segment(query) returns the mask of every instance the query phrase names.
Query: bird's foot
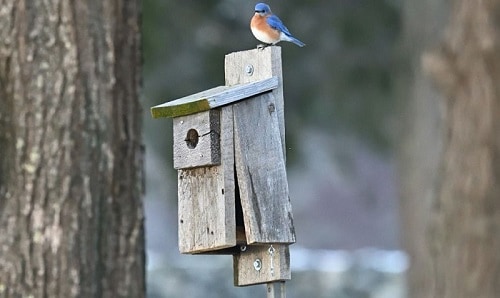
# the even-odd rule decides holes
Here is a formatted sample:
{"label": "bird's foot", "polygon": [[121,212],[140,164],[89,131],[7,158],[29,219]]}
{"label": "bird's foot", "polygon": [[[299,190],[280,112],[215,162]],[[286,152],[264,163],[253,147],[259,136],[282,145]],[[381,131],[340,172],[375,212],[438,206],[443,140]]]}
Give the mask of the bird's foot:
{"label": "bird's foot", "polygon": [[261,51],[265,49],[267,47],[272,45],[270,44],[259,44],[258,46],[257,44],[257,49]]}

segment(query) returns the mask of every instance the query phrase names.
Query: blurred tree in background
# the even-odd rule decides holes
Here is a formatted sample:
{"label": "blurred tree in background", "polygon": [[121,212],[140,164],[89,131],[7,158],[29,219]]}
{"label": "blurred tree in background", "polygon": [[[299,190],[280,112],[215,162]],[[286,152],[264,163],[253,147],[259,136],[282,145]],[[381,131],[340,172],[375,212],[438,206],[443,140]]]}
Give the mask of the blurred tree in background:
{"label": "blurred tree in background", "polygon": [[422,55],[425,51],[437,46],[442,35],[449,16],[451,1],[445,1],[423,0],[424,1],[406,1],[402,11],[403,29],[401,43],[401,49],[397,56],[399,64],[395,78],[398,83],[396,93],[400,100],[399,104],[401,108],[401,139],[398,145],[399,149],[400,196],[401,208],[402,236],[405,249],[410,256],[411,265],[408,275],[411,297],[420,297],[421,289],[427,288],[432,284],[430,270],[432,264],[427,245],[428,224],[431,220],[431,210],[436,194],[435,186],[439,178],[439,164],[443,148],[442,116],[443,112],[442,97],[429,79],[424,73],[421,64]]}
{"label": "blurred tree in background", "polygon": [[[438,3],[434,1],[413,2],[405,7],[407,24],[405,37],[406,45],[412,61],[408,92],[408,133],[404,139],[402,151],[403,160],[402,209],[406,229],[405,242],[412,261],[410,269],[410,297],[497,297],[500,290],[500,202],[499,198],[500,188],[500,91],[499,87],[500,77],[500,0],[477,1],[457,0]],[[424,70],[432,80],[439,93],[435,92],[424,77]]]}
{"label": "blurred tree in background", "polygon": [[[292,295],[326,297],[398,297],[379,286],[402,281],[375,273],[377,266],[400,273],[404,265],[383,264],[377,251],[373,263],[360,248],[370,246],[399,250],[398,200],[401,196],[402,239],[413,264],[409,272],[410,295],[414,297],[493,297],[499,292],[500,210],[499,128],[500,34],[500,0],[467,1],[336,0],[268,2],[293,33],[308,45],[303,49],[283,42],[283,67],[286,114],[288,174],[298,240],[291,260],[313,270],[313,274],[300,272],[292,285]],[[136,1],[92,2],[53,2],[3,1],[0,11],[0,215],[0,268],[0,294],[110,296],[117,294],[141,297],[144,293],[144,267],[141,193],[142,159],[139,115],[142,111],[136,99],[140,80],[138,7]],[[224,54],[249,49],[257,44],[248,27],[255,0],[188,1],[152,0],[143,2],[144,105],[148,107],[224,83]],[[193,267],[182,267],[176,248],[176,175],[172,167],[171,120],[152,120],[147,109],[143,112],[147,155],[149,268],[178,266],[172,275],[158,276],[156,285],[176,297],[212,297],[235,296],[234,289],[200,274],[200,261]],[[167,266],[156,259],[156,253],[174,255]],[[237,290],[239,297],[255,297],[254,290]],[[343,285],[336,288],[340,272],[344,273]],[[318,252],[302,248],[331,249]]]}

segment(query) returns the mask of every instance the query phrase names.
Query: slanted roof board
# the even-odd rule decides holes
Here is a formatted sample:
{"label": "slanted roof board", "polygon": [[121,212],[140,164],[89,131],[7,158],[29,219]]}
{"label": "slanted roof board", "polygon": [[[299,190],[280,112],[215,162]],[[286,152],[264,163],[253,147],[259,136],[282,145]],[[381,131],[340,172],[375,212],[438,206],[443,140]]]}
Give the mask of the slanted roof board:
{"label": "slanted roof board", "polygon": [[263,93],[274,89],[278,87],[279,82],[277,77],[272,77],[264,80],[231,86],[220,86],[194,94],[155,106],[151,108],[151,113],[153,118],[176,117],[188,115],[208,110],[232,103],[239,101],[243,99]]}

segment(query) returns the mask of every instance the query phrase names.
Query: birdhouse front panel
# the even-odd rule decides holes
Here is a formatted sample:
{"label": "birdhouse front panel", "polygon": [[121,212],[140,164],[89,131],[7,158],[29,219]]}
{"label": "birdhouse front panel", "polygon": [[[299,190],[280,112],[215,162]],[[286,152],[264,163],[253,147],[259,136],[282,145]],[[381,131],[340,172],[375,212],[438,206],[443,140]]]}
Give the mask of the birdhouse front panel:
{"label": "birdhouse front panel", "polygon": [[[233,115],[232,106],[227,106],[219,109],[174,119],[179,124],[183,131],[188,131],[194,127],[205,133],[209,129],[218,131],[215,135],[217,140],[211,144],[216,143],[221,147],[230,149],[216,151],[220,156],[218,164],[200,166],[178,170],[178,185],[179,247],[180,253],[198,253],[211,252],[235,246],[236,242],[234,155],[233,149]],[[194,151],[195,147],[185,152],[189,153],[194,152],[198,154],[210,154],[210,150],[207,145],[205,151]],[[184,119],[194,115],[198,122]],[[179,138],[180,145],[184,142]],[[196,123],[202,123],[199,127]],[[199,160],[197,156],[194,160]],[[185,122],[180,124],[181,120]]]}
{"label": "birdhouse front panel", "polygon": [[220,137],[220,114],[219,109],[213,109],[208,111],[198,113],[191,115],[183,116],[174,118],[173,123],[174,137],[173,141],[174,147],[174,169],[182,169],[214,165],[219,165],[221,160]]}
{"label": "birdhouse front panel", "polygon": [[178,175],[179,182],[178,186],[179,200],[179,249],[181,253],[198,253],[217,250],[237,245],[236,244],[236,234],[234,224],[225,221],[229,218],[234,218],[234,204],[228,204],[228,197],[233,195],[226,192],[226,186],[224,182],[224,174],[220,166],[210,166],[183,170],[179,170]]}

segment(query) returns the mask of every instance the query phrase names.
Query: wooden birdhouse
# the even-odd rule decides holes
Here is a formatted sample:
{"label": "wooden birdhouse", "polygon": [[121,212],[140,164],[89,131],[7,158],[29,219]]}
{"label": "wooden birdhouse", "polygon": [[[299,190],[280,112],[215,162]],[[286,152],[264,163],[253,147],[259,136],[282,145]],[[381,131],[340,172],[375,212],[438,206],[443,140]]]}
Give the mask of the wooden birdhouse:
{"label": "wooden birdhouse", "polygon": [[260,50],[252,50],[227,54],[225,60],[225,85],[152,107],[151,111],[154,118],[173,117],[174,168],[178,170],[178,201],[179,249],[182,254],[230,254],[234,255],[235,285],[240,286],[286,280],[290,278],[290,264],[289,245],[296,241],[286,173],[284,107],[280,47],[273,46]]}

